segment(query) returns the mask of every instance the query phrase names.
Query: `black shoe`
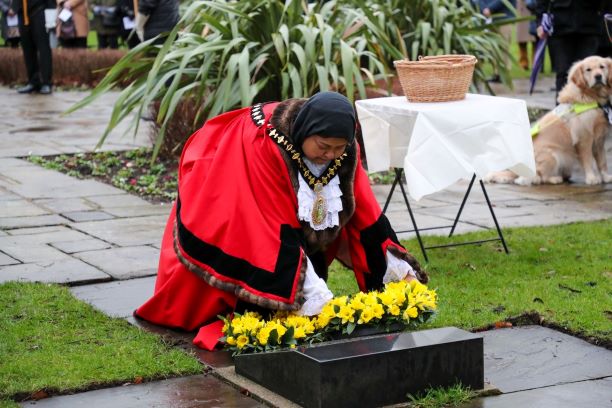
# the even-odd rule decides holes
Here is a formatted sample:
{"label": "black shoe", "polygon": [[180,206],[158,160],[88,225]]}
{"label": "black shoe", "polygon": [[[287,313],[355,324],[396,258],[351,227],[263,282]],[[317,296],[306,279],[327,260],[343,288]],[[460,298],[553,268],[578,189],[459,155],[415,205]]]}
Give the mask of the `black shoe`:
{"label": "black shoe", "polygon": [[28,94],[39,90],[41,88],[40,87],[29,83],[23,87],[17,89],[17,92],[21,94]]}
{"label": "black shoe", "polygon": [[50,85],[42,85],[39,90],[39,93],[47,95],[52,93],[52,89]]}

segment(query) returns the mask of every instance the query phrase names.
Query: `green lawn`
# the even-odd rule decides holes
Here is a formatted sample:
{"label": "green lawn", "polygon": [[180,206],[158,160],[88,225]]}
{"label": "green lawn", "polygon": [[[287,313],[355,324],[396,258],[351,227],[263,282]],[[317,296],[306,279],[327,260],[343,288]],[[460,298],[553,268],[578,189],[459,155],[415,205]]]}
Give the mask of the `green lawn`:
{"label": "green lawn", "polygon": [[39,391],[50,394],[70,392],[126,383],[201,373],[203,368],[196,358],[165,342],[159,337],[132,326],[126,320],[110,318],[73,297],[67,288],[56,285],[10,282],[0,286],[0,406],[11,406],[9,400],[21,400]]}
{"label": "green lawn", "polygon": [[[612,238],[612,219],[604,221],[545,227],[505,229],[505,233],[511,252],[506,256],[496,243],[430,250],[430,262],[425,265],[431,279],[429,286],[437,289],[439,297],[439,313],[428,327],[455,326],[470,330],[482,328],[532,312],[539,314],[544,321],[609,347],[612,336],[610,297],[612,293],[612,255],[609,249]],[[56,394],[202,372],[202,367],[196,359],[158,337],[131,326],[123,319],[112,319],[73,297],[67,288],[57,285],[9,282],[0,287],[0,407],[15,407],[11,400],[22,400],[37,392]],[[337,295],[357,291],[352,273],[335,263],[330,274],[330,287]],[[456,241],[492,237],[493,231],[455,236]],[[403,242],[417,257],[421,257],[415,240]],[[427,245],[446,242],[447,238],[426,236]]]}
{"label": "green lawn", "polygon": [[[612,219],[602,221],[555,226],[505,229],[504,234],[510,249],[509,256],[501,252],[499,242],[432,250],[428,252],[430,262],[425,265],[430,277],[429,286],[437,289],[439,297],[439,312],[429,327],[455,326],[470,330],[482,328],[535,311],[548,323],[610,346],[612,339],[612,253],[609,246],[612,241]],[[357,289],[352,273],[335,263],[330,275],[330,287],[335,294],[352,293]],[[453,238],[462,241],[491,238],[495,231],[464,234]],[[402,242],[418,259],[422,259],[416,240]],[[426,245],[449,243],[447,238],[425,236]]]}

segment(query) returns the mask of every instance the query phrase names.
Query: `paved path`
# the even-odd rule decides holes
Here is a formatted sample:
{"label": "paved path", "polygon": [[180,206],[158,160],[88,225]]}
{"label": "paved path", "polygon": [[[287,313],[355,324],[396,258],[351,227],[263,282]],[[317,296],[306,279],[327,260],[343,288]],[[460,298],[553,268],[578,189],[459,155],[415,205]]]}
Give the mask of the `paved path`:
{"label": "paved path", "polygon": [[[8,88],[0,88],[0,105],[4,114],[0,121],[0,282],[11,280],[54,282],[72,285],[73,294],[112,316],[120,317],[162,335],[176,337],[189,347],[191,336],[155,327],[134,320],[130,312],[152,294],[160,241],[169,206],[153,204],[108,185],[92,180],[79,180],[37,166],[23,159],[27,154],[50,155],[92,150],[103,131],[117,94],[111,93],[89,107],[70,116],[60,116],[61,112],[87,94],[80,92],[60,92],[50,96],[18,95]],[[486,378],[506,394],[499,397],[488,397],[472,406],[501,407],[527,406],[519,402],[528,395],[531,402],[542,398],[544,406],[584,406],[553,404],[562,395],[587,395],[588,404],[612,400],[610,382],[612,362],[609,352],[543,328],[518,329],[485,333]],[[486,185],[502,227],[566,223],[575,221],[604,219],[612,216],[612,186],[586,186],[579,182],[571,185],[528,187],[501,185]],[[231,362],[226,353],[209,353],[199,350],[196,355],[213,369],[212,376],[163,381],[156,386],[145,384],[126,388],[95,391],[75,396],[59,397],[37,402],[38,406],[108,406],[110,400],[114,405],[153,406],[139,397],[157,391],[192,397],[174,400],[173,406],[192,406],[195,401],[203,402],[197,406],[258,406],[258,401],[247,398],[232,388],[209,386],[204,393],[194,392],[202,384],[217,381],[216,375],[246,388],[272,405],[289,406],[289,402],[233,374]],[[411,203],[420,228],[449,224],[453,220],[467,183],[461,181],[447,190]],[[458,225],[457,233],[493,228],[493,224],[480,189],[475,186]],[[121,137],[124,128],[113,133],[102,149],[124,150],[150,144],[144,124],[136,137]],[[538,85],[541,92],[530,98],[524,95],[524,81],[518,83],[512,96],[524,98],[533,106],[552,107],[553,97],[549,90],[552,82],[546,78]],[[396,192],[387,213],[396,230],[412,229],[401,196]],[[581,356],[595,356],[587,367],[575,356],[556,352],[560,344],[571,344],[572,350],[583,350]],[[544,362],[553,352],[555,365],[548,362],[543,367],[560,367],[556,376],[541,372],[542,364],[533,362],[541,355]],[[381,204],[388,194],[389,186],[374,186]],[[533,351],[525,352],[525,339],[533,339]],[[612,143],[608,143],[608,157],[612,164]],[[508,90],[496,87],[497,94],[509,94]],[[514,370],[521,373],[520,378],[512,378]],[[548,382],[539,384],[536,379],[548,378]],[[411,233],[402,233],[401,238],[411,237]],[[133,398],[141,403],[128,403]]]}

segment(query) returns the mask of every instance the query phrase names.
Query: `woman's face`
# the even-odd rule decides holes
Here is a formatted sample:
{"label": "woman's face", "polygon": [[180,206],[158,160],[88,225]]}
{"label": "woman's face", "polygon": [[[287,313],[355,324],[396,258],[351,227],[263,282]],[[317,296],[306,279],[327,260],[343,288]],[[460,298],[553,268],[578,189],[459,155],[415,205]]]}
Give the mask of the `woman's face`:
{"label": "woman's face", "polygon": [[344,152],[347,146],[347,140],[343,138],[329,137],[325,137],[314,135],[306,138],[302,145],[302,151],[307,159],[316,164],[324,164],[341,156]]}

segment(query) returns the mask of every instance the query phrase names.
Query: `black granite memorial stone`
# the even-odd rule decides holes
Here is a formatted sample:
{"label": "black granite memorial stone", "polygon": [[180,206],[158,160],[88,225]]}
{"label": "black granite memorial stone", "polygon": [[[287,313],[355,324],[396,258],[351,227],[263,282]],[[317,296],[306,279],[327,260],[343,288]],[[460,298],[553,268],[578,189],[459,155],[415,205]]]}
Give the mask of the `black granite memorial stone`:
{"label": "black granite memorial stone", "polygon": [[306,348],[299,348],[292,350],[240,355],[235,358],[236,373],[250,379],[304,407],[375,407],[408,401],[407,395],[421,392],[431,387],[447,387],[459,383],[474,389],[483,389],[484,382],[483,337],[452,327],[437,329],[380,335],[367,338],[331,342]]}

